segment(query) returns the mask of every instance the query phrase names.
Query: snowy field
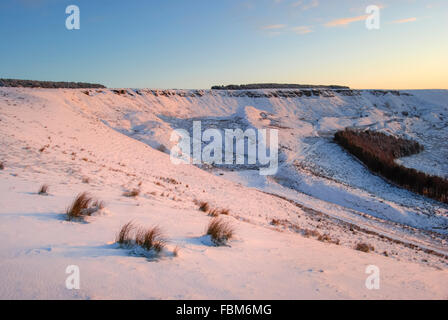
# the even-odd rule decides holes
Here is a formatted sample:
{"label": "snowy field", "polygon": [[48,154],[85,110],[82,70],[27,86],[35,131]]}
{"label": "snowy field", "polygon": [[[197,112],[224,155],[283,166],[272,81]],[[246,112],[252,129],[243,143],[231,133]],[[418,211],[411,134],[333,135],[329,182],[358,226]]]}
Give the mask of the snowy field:
{"label": "snowy field", "polygon": [[[395,92],[351,91],[347,94],[324,91],[322,95],[277,97],[274,90],[242,91],[126,90],[118,93],[108,89],[81,90],[0,88],[0,160],[5,165],[0,175],[0,299],[368,299],[448,299],[448,206],[391,185],[374,175],[332,141],[333,133],[345,127],[369,128],[413,139],[424,145],[425,152],[400,160],[403,165],[448,178],[448,91],[438,90]],[[173,129],[188,128],[194,119],[215,127],[274,128],[279,129],[280,167],[276,176],[263,177],[250,168],[174,166],[165,151],[171,148],[170,136]],[[121,226],[131,220],[142,226],[160,225],[168,239],[167,246],[158,259],[137,256],[115,244],[115,237]],[[197,201],[207,201],[212,207],[229,209],[230,214],[222,217],[235,227],[235,237],[228,246],[214,247],[204,235],[210,217],[198,209]],[[67,221],[64,212],[75,196],[85,190],[106,203],[106,207],[83,223]],[[80,266],[80,290],[68,290],[65,284],[68,265]],[[380,269],[380,289],[366,289],[366,268],[373,265]],[[367,253],[353,249],[360,243],[371,244],[375,250]],[[123,192],[140,188],[140,194],[134,198],[124,197]],[[42,184],[49,184],[49,195],[36,194]],[[177,246],[180,254],[172,255]]]}

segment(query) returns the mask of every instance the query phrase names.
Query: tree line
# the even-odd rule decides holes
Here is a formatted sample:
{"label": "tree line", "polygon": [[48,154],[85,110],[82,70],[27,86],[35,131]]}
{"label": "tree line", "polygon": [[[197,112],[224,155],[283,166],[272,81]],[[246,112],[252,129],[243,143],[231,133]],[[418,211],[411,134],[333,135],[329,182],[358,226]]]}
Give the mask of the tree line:
{"label": "tree line", "polygon": [[438,176],[429,175],[412,168],[408,168],[396,163],[395,159],[416,154],[424,150],[423,146],[417,142],[405,139],[395,137],[379,132],[358,130],[354,129],[346,129],[335,133],[335,141],[350,153],[356,157],[361,161],[372,171],[395,183],[400,186],[417,193],[437,200],[448,204],[448,180]]}
{"label": "tree line", "polygon": [[105,85],[80,82],[62,82],[46,81],[30,80],[8,79],[0,79],[0,87],[16,87],[39,88],[59,88],[76,89],[83,88],[81,89],[94,88],[106,88]]}

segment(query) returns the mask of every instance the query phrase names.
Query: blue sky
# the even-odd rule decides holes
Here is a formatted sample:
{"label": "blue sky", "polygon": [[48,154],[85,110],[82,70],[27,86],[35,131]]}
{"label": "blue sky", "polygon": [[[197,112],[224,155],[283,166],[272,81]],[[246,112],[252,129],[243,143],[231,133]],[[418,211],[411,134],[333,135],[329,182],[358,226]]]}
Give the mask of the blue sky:
{"label": "blue sky", "polygon": [[[393,88],[397,89],[438,88],[448,89],[448,37],[448,1],[444,0],[246,0],[168,0],[69,0],[1,0],[0,5],[0,32],[2,43],[0,54],[0,77],[44,80],[97,82],[113,87],[190,88],[207,88],[215,84],[271,82],[349,85],[355,88]],[[366,30],[365,23],[366,7],[373,4],[381,7],[381,26],[379,30]],[[72,4],[80,6],[81,30],[67,30],[65,8]]]}

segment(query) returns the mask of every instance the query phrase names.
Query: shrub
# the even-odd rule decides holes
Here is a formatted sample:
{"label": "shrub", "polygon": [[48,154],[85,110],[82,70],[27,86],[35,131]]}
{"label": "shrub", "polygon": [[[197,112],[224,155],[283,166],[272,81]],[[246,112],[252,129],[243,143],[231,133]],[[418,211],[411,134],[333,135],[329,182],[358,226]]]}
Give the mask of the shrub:
{"label": "shrub", "polygon": [[85,192],[78,195],[67,209],[66,212],[68,220],[79,219],[85,218],[86,216],[90,216],[94,213],[104,208],[104,202],[94,199],[86,192]]}
{"label": "shrub", "polygon": [[173,251],[173,255],[174,257],[178,257],[180,249],[178,246],[176,246]]}
{"label": "shrub", "polygon": [[132,233],[135,228],[135,227],[132,221],[131,221],[122,226],[116,238],[116,242],[122,245],[128,246],[131,245],[133,240]]}
{"label": "shrub", "polygon": [[395,159],[421,152],[424,148],[416,142],[394,137],[378,132],[345,129],[336,133],[335,138],[336,142],[361,161],[372,171],[409,190],[442,202],[448,203],[448,180],[437,176],[432,176],[416,170],[412,168],[405,167],[396,163]]}
{"label": "shrub", "polygon": [[123,195],[123,196],[128,197],[136,197],[140,194],[140,190],[138,189],[132,189],[134,190],[124,192]]}
{"label": "shrub", "polygon": [[135,243],[141,247],[149,251],[153,249],[156,253],[160,253],[165,246],[165,242],[166,242],[164,238],[163,233],[159,227],[156,226],[148,229],[139,229],[136,234],[135,239]]}
{"label": "shrub", "polygon": [[212,217],[218,217],[220,215],[229,215],[229,209],[222,209],[214,208],[210,208],[208,211],[208,215]]}
{"label": "shrub", "polygon": [[213,218],[208,225],[206,234],[210,236],[213,242],[217,245],[225,245],[229,240],[233,238],[234,234],[234,228],[227,222],[219,218]]}
{"label": "shrub", "polygon": [[38,192],[39,195],[48,195],[49,187],[47,184],[43,184],[40,188]]}
{"label": "shrub", "polygon": [[316,239],[319,241],[334,244],[338,245],[340,244],[340,240],[339,239],[335,239],[331,238],[328,234],[323,234],[325,235],[321,235]]}
{"label": "shrub", "polygon": [[[158,254],[164,249],[166,245],[166,241],[162,231],[159,227],[156,226],[148,229],[140,228],[137,229],[132,221],[131,221],[122,226],[122,227],[118,233],[115,241],[122,246],[130,247],[133,246],[138,246],[145,250],[149,251],[153,250],[154,252]],[[173,253],[176,257],[178,253],[178,248],[176,247]]]}
{"label": "shrub", "polygon": [[361,251],[367,253],[371,251],[374,251],[374,247],[368,244],[364,243],[358,243],[356,247],[355,248],[356,250]]}
{"label": "shrub", "polygon": [[309,237],[320,237],[321,235],[317,230],[305,229],[303,231],[303,235],[308,238]]}
{"label": "shrub", "polygon": [[2,162],[0,162],[0,170],[4,170],[5,166],[4,168],[4,163]]}
{"label": "shrub", "polygon": [[221,212],[217,209],[211,209],[208,211],[208,215],[212,217],[218,217],[220,213]]}
{"label": "shrub", "polygon": [[156,149],[161,152],[166,153],[169,151],[164,145],[160,144]]}
{"label": "shrub", "polygon": [[104,209],[105,205],[106,204],[102,201],[98,200],[94,200],[92,204],[92,205],[93,208],[97,208],[99,210]]}
{"label": "shrub", "polygon": [[203,211],[204,212],[208,212],[210,209],[210,207],[208,203],[203,201],[199,203],[199,210]]}

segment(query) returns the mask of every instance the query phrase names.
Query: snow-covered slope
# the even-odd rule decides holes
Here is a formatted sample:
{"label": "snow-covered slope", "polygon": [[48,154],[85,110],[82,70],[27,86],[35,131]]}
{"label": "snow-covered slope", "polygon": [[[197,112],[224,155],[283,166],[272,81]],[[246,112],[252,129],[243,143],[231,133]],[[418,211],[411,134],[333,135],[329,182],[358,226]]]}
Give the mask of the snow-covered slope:
{"label": "snow-covered slope", "polygon": [[[401,160],[406,165],[443,176],[447,175],[448,135],[448,91],[410,91],[405,93],[368,91],[233,91],[111,90],[65,90],[2,88],[0,92],[0,159],[6,167],[0,171],[0,298],[282,298],[448,298],[447,244],[448,210],[447,206],[390,185],[370,173],[330,140],[334,130],[348,126],[366,126],[415,139],[426,146],[425,153]],[[262,177],[249,168],[232,171],[227,168],[199,168],[192,166],[171,164],[168,154],[158,151],[170,148],[170,135],[174,128],[190,128],[193,118],[211,126],[269,127],[279,129],[282,164],[275,177]],[[169,238],[166,254],[156,261],[134,256],[113,244],[118,229],[131,219],[144,226],[159,225]],[[214,247],[202,237],[210,217],[198,210],[195,200],[209,202],[213,207],[230,209],[230,215],[222,217],[236,227],[236,237],[228,247]],[[107,203],[102,215],[90,218],[86,224],[65,221],[64,212],[75,195],[82,191],[88,191]],[[65,288],[65,270],[68,265],[79,265],[81,273],[81,289],[72,291]],[[381,290],[367,290],[365,268],[374,264],[381,269]],[[352,249],[361,241],[373,245],[376,252],[364,253]],[[123,197],[122,192],[139,187],[142,193],[135,199]],[[50,196],[40,196],[35,193],[43,182],[50,185]],[[170,254],[177,245],[181,249],[177,258]]]}

